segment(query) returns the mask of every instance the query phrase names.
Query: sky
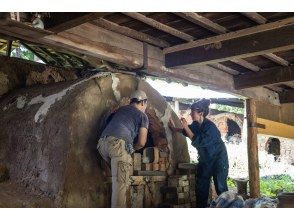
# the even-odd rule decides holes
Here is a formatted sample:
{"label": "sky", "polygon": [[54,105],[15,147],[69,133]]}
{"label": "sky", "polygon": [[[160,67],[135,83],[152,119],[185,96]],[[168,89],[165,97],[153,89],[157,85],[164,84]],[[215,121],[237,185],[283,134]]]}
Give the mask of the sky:
{"label": "sky", "polygon": [[184,86],[180,83],[173,82],[169,83],[166,82],[162,80],[156,79],[154,80],[150,78],[147,78],[147,82],[162,95],[164,96],[168,96],[172,97],[181,98],[195,99],[200,98],[235,98],[237,97],[230,94],[219,92],[214,91],[206,89],[202,89],[201,87],[192,85]]}

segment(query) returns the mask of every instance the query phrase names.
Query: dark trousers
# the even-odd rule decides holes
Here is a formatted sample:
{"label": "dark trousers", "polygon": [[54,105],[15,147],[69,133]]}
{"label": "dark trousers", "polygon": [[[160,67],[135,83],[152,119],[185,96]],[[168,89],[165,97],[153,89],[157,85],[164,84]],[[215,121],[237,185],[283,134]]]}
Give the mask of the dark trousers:
{"label": "dark trousers", "polygon": [[226,191],[228,191],[227,183],[228,171],[228,164],[226,159],[219,158],[214,161],[208,162],[201,162],[198,164],[197,173],[196,178],[197,176],[196,185],[196,195],[197,207],[202,208],[204,208],[208,206],[208,201],[211,178],[212,177],[214,178],[213,179],[215,187],[217,194],[218,195]]}

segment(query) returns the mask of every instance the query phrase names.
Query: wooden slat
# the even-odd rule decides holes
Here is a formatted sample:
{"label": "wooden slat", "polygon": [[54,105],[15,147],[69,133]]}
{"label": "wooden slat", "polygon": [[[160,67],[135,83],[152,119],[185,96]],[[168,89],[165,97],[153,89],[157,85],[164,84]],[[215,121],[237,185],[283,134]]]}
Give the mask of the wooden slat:
{"label": "wooden slat", "polygon": [[23,39],[29,39],[27,40],[33,39],[37,39],[42,38],[45,36],[47,36],[53,34],[53,32],[46,30],[41,29],[32,27],[23,23],[17,21],[6,19],[0,19],[0,32],[9,36],[16,37]]}
{"label": "wooden slat", "polygon": [[13,41],[9,40],[8,39],[7,44],[6,56],[10,57],[11,56],[12,46],[12,42]]}
{"label": "wooden slat", "polygon": [[257,122],[265,125],[265,129],[258,129],[258,134],[263,134],[273,136],[283,137],[285,138],[294,139],[294,126],[266,119],[262,118],[257,118]]}
{"label": "wooden slat", "polygon": [[289,64],[289,62],[278,56],[272,53],[267,54],[261,55],[264,57],[270,60],[283,66],[288,66]]}
{"label": "wooden slat", "polygon": [[52,31],[53,32],[58,33],[69,29],[80,25],[87,22],[92,21],[101,17],[103,17],[109,14],[111,14],[107,12],[94,12],[90,13],[54,13],[54,16],[51,17],[55,18],[56,16],[56,20],[52,21],[51,20],[51,24],[49,24],[48,30]]}
{"label": "wooden slat", "polygon": [[[258,198],[260,195],[260,189],[259,168],[258,150],[257,133],[257,127],[252,126],[248,126],[247,129],[247,141],[248,163],[249,179],[250,197],[253,198]],[[257,123],[256,106],[256,102],[252,99],[247,99],[246,102],[246,112],[247,124],[250,125],[255,124]]]}
{"label": "wooden slat", "polygon": [[254,21],[259,24],[265,24],[267,21],[267,19],[259,14],[255,12],[241,12],[243,15]]}
{"label": "wooden slat", "polygon": [[286,82],[282,83],[292,88],[294,88],[294,81],[289,81],[291,82]]}
{"label": "wooden slat", "polygon": [[[200,48],[200,46],[176,52],[169,53],[165,55],[166,67],[176,67],[188,65],[201,65],[213,63],[226,61],[237,58],[243,58],[260,55],[267,53],[289,50],[294,49],[294,40],[293,36],[294,30],[294,25],[287,26],[270,30],[245,36],[222,41],[214,44],[210,44]],[[203,56],[195,56],[195,54],[203,54]]]}
{"label": "wooden slat", "polygon": [[261,69],[257,66],[251,63],[250,63],[243,59],[232,59],[229,61],[231,61],[248,69],[255,72],[261,71],[259,70]]}
{"label": "wooden slat", "polygon": [[[267,19],[259,14],[254,12],[243,12],[245,13],[241,13],[250,19],[254,21],[259,24],[265,24],[267,21]],[[289,65],[288,61],[284,60],[283,58],[279,57],[272,53],[268,53],[270,54],[261,55],[264,57],[278,64],[283,66],[287,66]]]}
{"label": "wooden slat", "polygon": [[222,34],[227,32],[228,30],[224,27],[215,23],[208,19],[196,13],[192,12],[177,12],[175,14],[187,20],[211,31],[215,33]]}
{"label": "wooden slat", "polygon": [[163,47],[168,47],[169,45],[169,43],[163,40],[155,38],[142,32],[139,32],[130,28],[116,24],[116,23],[101,18],[92,22],[94,23],[94,24],[106,29],[123,35],[142,41],[156,46]]}
{"label": "wooden slat", "polygon": [[281,105],[283,103],[294,103],[294,89],[290,89],[290,90],[285,91],[279,94],[280,101]]}
{"label": "wooden slat", "polygon": [[[189,12],[185,13],[179,12],[181,13],[176,13],[177,15],[182,17],[183,18],[201,26],[215,33],[222,34],[223,34],[230,31],[229,30],[222,26],[217,24],[206,18],[198,14],[193,12]],[[247,60],[239,59],[233,59],[235,60],[230,60],[233,62],[248,69],[252,71],[259,71],[260,69],[259,67],[246,61]],[[219,64],[223,66],[219,66],[224,69],[225,69],[225,66],[221,64]],[[229,72],[232,73],[232,71]]]}
{"label": "wooden slat", "polygon": [[219,63],[213,63],[215,64],[211,64],[207,65],[210,66],[216,69],[218,69],[231,74],[232,75],[238,75],[240,72],[231,68],[226,66]]}
{"label": "wooden slat", "polygon": [[237,31],[224,34],[204,39],[194,41],[179,45],[174,46],[167,48],[163,49],[165,54],[184,50],[192,48],[215,43],[242,37],[259,33],[275,29],[294,24],[294,17],[290,17],[292,18],[289,18],[274,22],[256,26],[244,29]]}
{"label": "wooden slat", "polygon": [[184,40],[189,41],[193,41],[195,38],[192,36],[180,31],[176,29],[166,25],[148,17],[144,16],[143,14],[132,12],[124,12],[122,13],[132,18],[140,21],[150,26],[162,31],[170,34]]}
{"label": "wooden slat", "polygon": [[265,70],[261,71],[257,73],[247,73],[243,75],[234,76],[234,79],[235,89],[241,89],[254,87],[258,86],[262,86],[280,83],[294,80],[294,66],[290,66],[288,67],[278,67]]}

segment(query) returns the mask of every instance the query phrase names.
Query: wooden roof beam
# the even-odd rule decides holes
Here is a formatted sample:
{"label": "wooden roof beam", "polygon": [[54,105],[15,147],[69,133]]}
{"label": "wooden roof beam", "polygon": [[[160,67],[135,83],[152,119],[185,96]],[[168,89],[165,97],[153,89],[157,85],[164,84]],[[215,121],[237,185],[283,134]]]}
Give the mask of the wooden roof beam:
{"label": "wooden roof beam", "polygon": [[[294,38],[292,37],[294,30],[294,26],[292,22],[291,25],[277,27],[273,29],[258,32],[236,37],[233,33],[226,34],[217,36],[213,38],[209,38],[199,41],[198,46],[192,47],[191,48],[165,54],[166,67],[175,67],[193,65],[202,65],[226,61],[233,59],[243,58],[261,55],[267,53],[289,50],[294,49]],[[195,54],[201,54],[204,56],[195,56]],[[218,38],[218,42],[214,40]]]}
{"label": "wooden roof beam", "polygon": [[87,22],[92,21],[101,17],[103,17],[111,13],[107,12],[101,12],[81,13],[61,13],[55,12],[57,13],[51,13],[52,20],[48,20],[48,21],[47,25],[45,22],[45,28],[53,32],[58,33],[72,28],[80,25]]}
{"label": "wooden roof beam", "polygon": [[133,38],[140,41],[144,42],[160,47],[164,48],[169,46],[171,45],[167,42],[158,38],[155,38],[151,36],[146,34],[132,29],[124,26],[119,25],[113,22],[101,18],[92,22],[94,23],[94,24],[105,29]]}
{"label": "wooden roof beam", "polygon": [[[215,23],[208,19],[198,14],[199,13],[190,12],[184,13],[186,12],[184,12],[175,13],[175,14],[198,25],[211,31],[215,33],[222,34],[223,34],[230,31],[226,28],[216,23]],[[252,71],[259,71],[260,69],[259,67],[246,61],[247,60],[239,59],[233,59],[231,61],[239,65]],[[229,73],[232,73],[234,71],[229,71]],[[221,66],[222,69],[225,66]],[[235,73],[232,74],[236,75]]]}
{"label": "wooden roof beam", "polygon": [[[254,12],[242,12],[242,14],[259,24],[265,24],[267,21],[267,19],[259,14]],[[278,56],[272,53],[268,53],[270,54],[261,55],[264,57],[280,65],[284,66],[288,66],[289,64],[289,62]]]}
{"label": "wooden roof beam", "polygon": [[267,21],[267,19],[259,14],[255,12],[241,12],[242,14],[251,20],[254,21],[259,24],[265,24]]}
{"label": "wooden roof beam", "polygon": [[224,27],[215,23],[208,19],[202,16],[197,13],[191,12],[177,12],[175,14],[189,21],[198,25],[215,33],[222,34],[227,32],[228,30]]}
{"label": "wooden roof beam", "polygon": [[249,73],[242,75],[234,76],[234,85],[236,90],[250,88],[254,87],[270,85],[280,83],[286,82],[294,80],[294,66],[290,66],[288,67],[278,67],[260,71],[260,72]]}
{"label": "wooden roof beam", "polygon": [[180,31],[176,29],[159,22],[144,15],[139,13],[133,12],[124,12],[122,13],[132,18],[140,21],[152,27],[162,31],[170,34],[181,39],[188,41],[192,41],[195,39],[194,37],[190,35]]}

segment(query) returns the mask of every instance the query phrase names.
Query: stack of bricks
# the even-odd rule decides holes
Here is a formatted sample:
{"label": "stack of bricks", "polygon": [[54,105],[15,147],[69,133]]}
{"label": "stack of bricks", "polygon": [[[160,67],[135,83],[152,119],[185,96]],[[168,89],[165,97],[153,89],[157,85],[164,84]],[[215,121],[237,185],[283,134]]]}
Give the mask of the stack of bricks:
{"label": "stack of bricks", "polygon": [[160,150],[156,147],[147,147],[149,148],[145,148],[142,155],[139,153],[134,153],[133,156],[133,165],[134,171],[160,171],[165,172],[167,169],[168,157],[168,153]]}
{"label": "stack of bricks", "polygon": [[165,204],[167,204],[171,207],[177,208],[181,208],[196,207],[195,183],[195,176],[196,175],[193,174],[189,175],[177,175],[169,176],[168,181],[168,185],[167,187],[163,187],[161,188],[161,192],[163,195],[163,199]]}

